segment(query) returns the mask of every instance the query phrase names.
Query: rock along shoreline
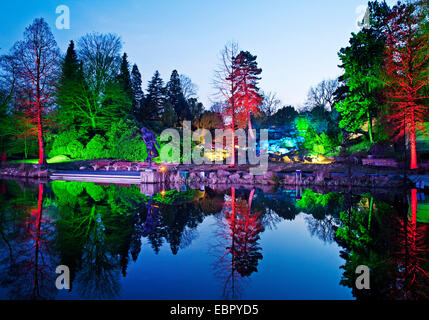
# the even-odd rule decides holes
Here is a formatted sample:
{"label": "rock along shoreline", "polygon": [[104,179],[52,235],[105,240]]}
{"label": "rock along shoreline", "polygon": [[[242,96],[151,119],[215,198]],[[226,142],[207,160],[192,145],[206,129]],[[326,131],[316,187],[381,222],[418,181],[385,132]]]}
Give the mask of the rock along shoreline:
{"label": "rock along shoreline", "polygon": [[[249,173],[249,166],[239,166],[232,168],[226,165],[165,165],[166,170],[162,173],[160,183],[196,185],[202,184],[215,185],[280,185],[303,186],[338,187],[342,186],[392,188],[402,187],[413,184],[408,180],[404,180],[403,170],[397,170],[374,168],[364,168],[360,166],[346,166],[338,164],[321,165],[307,164],[297,164],[291,165],[270,163],[269,171],[262,175],[253,175]],[[35,164],[7,164],[0,166],[0,176],[33,179],[48,179],[52,173],[66,171],[78,174],[84,171],[88,173],[92,171],[97,174],[103,173],[111,175],[113,180],[116,173],[124,173],[124,171],[95,171],[88,166],[84,166],[80,163],[57,164],[46,166]],[[134,174],[139,174],[135,171],[127,171]]]}

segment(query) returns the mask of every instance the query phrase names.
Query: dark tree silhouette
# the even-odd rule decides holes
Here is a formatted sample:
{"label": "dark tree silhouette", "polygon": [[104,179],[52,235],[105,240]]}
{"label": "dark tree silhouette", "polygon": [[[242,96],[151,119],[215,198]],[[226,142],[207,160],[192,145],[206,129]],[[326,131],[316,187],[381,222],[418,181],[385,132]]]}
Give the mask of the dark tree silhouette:
{"label": "dark tree silhouette", "polygon": [[173,70],[169,81],[166,86],[166,97],[173,107],[176,114],[178,118],[179,122],[186,120],[191,120],[191,113],[189,107],[182,90],[179,74],[178,74],[177,70]]}
{"label": "dark tree silhouette", "polygon": [[136,64],[134,64],[131,73],[131,77],[132,99],[132,112],[134,116],[138,121],[142,121],[142,110],[144,99],[144,94],[141,85],[142,84],[141,75],[138,68]]}
{"label": "dark tree silhouette", "polygon": [[147,93],[144,102],[144,106],[143,111],[145,120],[159,120],[164,111],[164,107],[166,99],[165,92],[164,83],[158,71],[155,72],[151,80],[148,84]]}
{"label": "dark tree silhouette", "polygon": [[83,122],[79,118],[79,114],[74,111],[74,105],[67,102],[72,99],[75,91],[75,87],[81,86],[84,82],[83,67],[77,56],[75,49],[74,41],[70,41],[62,66],[61,75],[56,93],[58,106],[57,111],[58,124],[63,126],[63,128],[69,128],[70,125]]}
{"label": "dark tree silhouette", "polygon": [[129,66],[128,58],[126,53],[125,52],[122,56],[122,60],[120,68],[120,71],[117,77],[118,82],[121,88],[126,94],[130,100],[133,100],[133,91],[131,77],[130,73]]}

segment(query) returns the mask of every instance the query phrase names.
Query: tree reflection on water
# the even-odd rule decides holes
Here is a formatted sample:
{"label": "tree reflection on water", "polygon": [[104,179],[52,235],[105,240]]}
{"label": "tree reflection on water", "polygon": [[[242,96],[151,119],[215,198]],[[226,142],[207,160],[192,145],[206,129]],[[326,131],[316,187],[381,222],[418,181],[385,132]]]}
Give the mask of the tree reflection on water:
{"label": "tree reflection on water", "polygon": [[[102,185],[93,183],[67,182],[58,181],[46,184],[30,184],[10,180],[1,182],[0,207],[0,285],[11,299],[52,299],[57,296],[55,267],[62,264],[70,268],[72,291],[82,298],[101,299],[120,297],[121,283],[131,261],[137,261],[145,241],[156,255],[163,249],[175,255],[199,240],[198,227],[208,216],[215,220],[214,233],[210,235],[212,267],[224,299],[240,299],[246,290],[246,285],[263,265],[263,248],[259,240],[263,233],[277,228],[279,224],[294,220],[297,215],[304,213],[309,233],[326,243],[336,243],[342,248],[340,254],[343,259],[341,285],[349,287],[356,299],[427,299],[429,287],[429,201],[420,190],[413,189],[402,193],[388,193],[342,190],[335,192],[308,189],[299,191],[283,189],[269,191],[258,189],[229,188],[223,191],[206,187],[199,190],[170,190],[149,196],[141,193],[137,186]],[[359,290],[355,289],[356,267],[363,264],[371,269],[371,290]]]}
{"label": "tree reflection on water", "polygon": [[252,202],[255,190],[251,190],[247,200],[242,195],[236,199],[236,190],[232,186],[230,195],[225,195],[225,202],[223,210],[217,217],[219,230],[215,238],[217,242],[214,247],[217,249],[215,267],[216,273],[223,283],[223,296],[228,299],[236,299],[240,297],[240,283],[244,278],[249,277],[252,273],[257,271],[258,260],[262,259],[262,248],[258,246],[259,234],[264,231],[260,218],[261,212],[252,211]]}
{"label": "tree reflection on water", "polygon": [[2,199],[1,228],[2,241],[1,254],[0,267],[1,277],[0,281],[1,285],[9,288],[10,299],[39,299],[52,298],[55,294],[55,269],[58,260],[54,250],[54,225],[51,217],[44,206],[44,184],[34,185],[34,190],[23,192],[22,197],[14,199],[4,206]]}

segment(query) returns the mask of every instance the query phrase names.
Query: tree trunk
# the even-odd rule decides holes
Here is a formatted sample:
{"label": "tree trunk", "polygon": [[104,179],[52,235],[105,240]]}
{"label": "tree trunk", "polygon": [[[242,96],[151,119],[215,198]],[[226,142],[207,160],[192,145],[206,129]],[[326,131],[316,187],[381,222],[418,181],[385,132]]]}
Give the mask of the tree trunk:
{"label": "tree trunk", "polygon": [[373,209],[373,204],[374,200],[373,196],[371,196],[369,206],[369,210],[368,227],[368,232],[370,229],[371,225],[371,221]]}
{"label": "tree trunk", "polygon": [[411,158],[410,165],[410,169],[416,169],[418,168],[417,161],[416,139],[416,129],[415,125],[414,112],[411,113],[411,118],[410,120],[411,126],[409,134],[410,138],[410,148]]}
{"label": "tree trunk", "polygon": [[230,166],[234,167],[235,165],[235,112],[234,103],[233,101],[232,108],[232,117],[231,121],[232,133],[232,144],[231,159]]}
{"label": "tree trunk", "polygon": [[40,111],[38,111],[38,133],[39,151],[39,164],[44,164],[46,163],[44,155],[44,145],[43,138],[42,127]]}
{"label": "tree trunk", "polygon": [[91,118],[91,124],[94,130],[95,128],[96,130],[96,123],[94,118]]}
{"label": "tree trunk", "polygon": [[26,160],[28,156],[27,149],[27,137],[25,134],[24,139],[24,156]]}
{"label": "tree trunk", "polygon": [[368,132],[371,145],[372,144],[374,143],[373,139],[372,130],[372,123],[371,118],[369,112],[369,110],[367,110],[367,114],[368,128]]}
{"label": "tree trunk", "polygon": [[37,298],[40,294],[39,289],[39,262],[38,264],[39,258],[40,244],[41,234],[41,230],[43,203],[43,198],[44,188],[43,184],[39,184],[38,206],[36,214],[37,214],[36,226],[35,245],[35,251],[34,272],[33,289],[32,294],[33,300],[37,295]]}
{"label": "tree trunk", "polygon": [[231,159],[230,166],[234,167],[235,165],[235,132],[234,121],[232,121],[233,125],[232,126],[232,142]]}
{"label": "tree trunk", "polygon": [[410,229],[412,230],[412,237],[411,242],[412,240],[412,245],[415,245],[415,241],[417,224],[417,189],[412,189],[411,192],[411,225],[412,225]]}
{"label": "tree trunk", "polygon": [[46,162],[44,154],[44,148],[42,120],[42,105],[41,100],[42,94],[41,89],[41,85],[40,80],[41,82],[40,60],[41,53],[39,51],[36,63],[37,67],[36,80],[36,87],[37,93],[36,91],[37,111],[37,121],[38,131],[39,153],[39,164],[45,164]]}
{"label": "tree trunk", "polygon": [[248,205],[249,209],[249,213],[250,212],[252,204],[252,202],[254,195],[255,189],[252,189],[249,195]]}
{"label": "tree trunk", "polygon": [[256,140],[255,136],[253,132],[251,121],[251,116],[249,112],[248,119],[248,127],[249,133],[252,139],[255,140]]}

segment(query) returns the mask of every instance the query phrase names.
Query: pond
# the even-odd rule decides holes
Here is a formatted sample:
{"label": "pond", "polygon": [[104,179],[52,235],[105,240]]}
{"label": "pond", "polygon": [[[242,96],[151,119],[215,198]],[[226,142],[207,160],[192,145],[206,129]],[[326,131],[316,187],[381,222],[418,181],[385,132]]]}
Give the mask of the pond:
{"label": "pond", "polygon": [[[264,300],[295,299],[426,299],[429,293],[429,195],[420,190],[341,190],[254,188],[237,188],[233,187],[167,190],[151,195],[143,194],[139,186],[56,181],[48,183],[34,183],[3,179],[0,183],[0,299],[260,299]],[[355,269],[360,265],[368,266],[370,273],[370,289],[357,289],[355,284],[358,276]],[[56,268],[61,265],[66,266],[70,273],[70,288],[57,288]]]}

